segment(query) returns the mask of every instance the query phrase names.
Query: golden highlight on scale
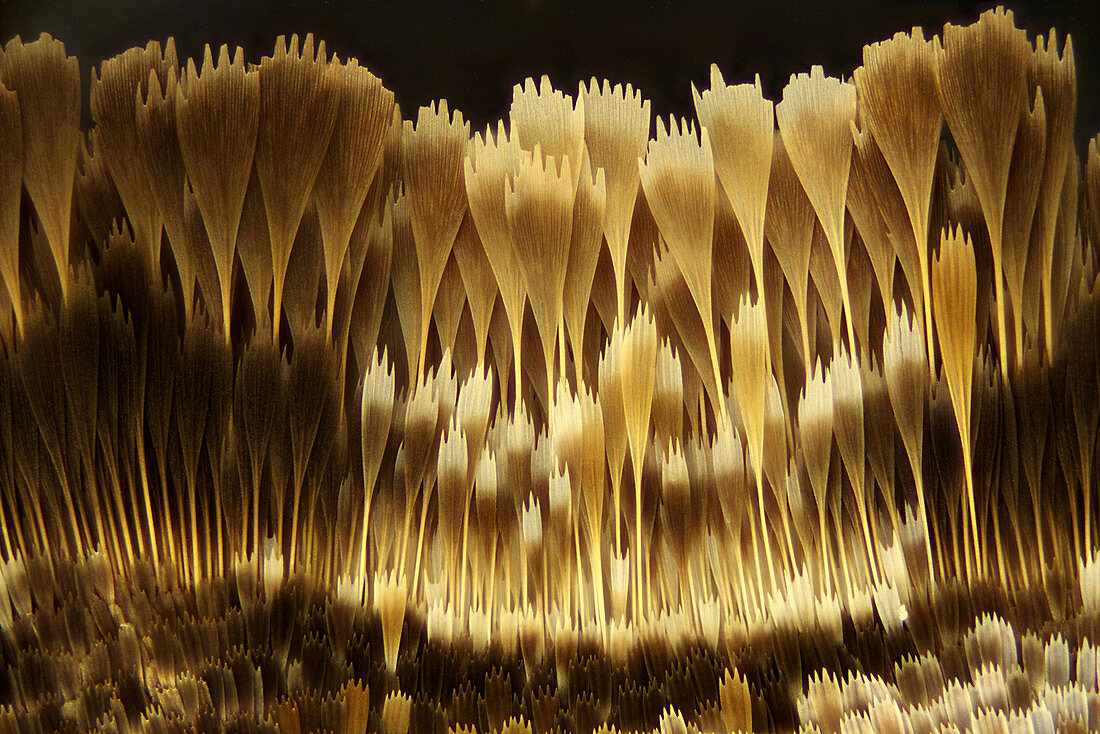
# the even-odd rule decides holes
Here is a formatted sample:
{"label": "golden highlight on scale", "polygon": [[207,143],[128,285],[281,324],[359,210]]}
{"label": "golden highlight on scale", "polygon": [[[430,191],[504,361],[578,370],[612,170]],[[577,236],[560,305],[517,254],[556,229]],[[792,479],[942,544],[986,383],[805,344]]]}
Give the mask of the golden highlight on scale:
{"label": "golden highlight on scale", "polygon": [[[83,90],[77,61],[51,36],[6,43],[0,66],[0,730],[447,732],[1079,732],[1100,730],[1100,574],[1096,461],[1100,406],[1100,137],[1075,147],[1076,81],[1072,40],[1020,30],[1000,8],[928,37],[918,28],[864,48],[862,66],[840,79],[815,68],[792,77],[773,104],[756,83],[711,74],[709,88],[693,89],[696,119],[660,118],[640,90],[595,79],[569,94],[545,78],[516,85],[508,118],[478,132],[445,102],[403,111],[379,78],[309,37],[281,38],[258,64],[226,46],[182,61],[170,39],[102,61]],[[80,127],[85,98],[94,124]]]}

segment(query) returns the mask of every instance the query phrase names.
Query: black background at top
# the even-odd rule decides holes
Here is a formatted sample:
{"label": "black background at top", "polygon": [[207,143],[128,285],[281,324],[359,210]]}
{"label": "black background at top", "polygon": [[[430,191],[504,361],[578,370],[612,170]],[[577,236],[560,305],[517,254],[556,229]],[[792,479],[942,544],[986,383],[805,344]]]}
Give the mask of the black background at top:
{"label": "black background at top", "polygon": [[[375,72],[396,95],[406,117],[434,99],[445,98],[479,129],[507,114],[513,84],[548,73],[556,86],[574,94],[579,81],[595,76],[635,84],[652,103],[654,115],[692,115],[691,82],[701,89],[709,85],[709,64],[718,63],[728,82],[748,81],[759,73],[767,96],[778,101],[789,75],[821,63],[829,74],[847,76],[861,62],[862,46],[918,25],[928,37],[939,33],[944,22],[969,23],[992,4],[952,0],[766,0],[762,2],[580,2],[576,0],[467,0],[452,2],[373,0],[302,0],[277,3],[245,0],[0,0],[0,36],[5,40],[19,33],[26,41],[45,31],[66,42],[69,52],[80,58],[86,88],[90,65],[146,41],[174,36],[180,56],[201,59],[203,45],[240,44],[252,62],[271,51],[276,35],[312,32],[343,58],[354,57]],[[1005,3],[1032,37],[1054,27],[1073,36],[1079,84],[1077,139],[1080,145],[1100,130],[1100,4],[1095,0]]]}

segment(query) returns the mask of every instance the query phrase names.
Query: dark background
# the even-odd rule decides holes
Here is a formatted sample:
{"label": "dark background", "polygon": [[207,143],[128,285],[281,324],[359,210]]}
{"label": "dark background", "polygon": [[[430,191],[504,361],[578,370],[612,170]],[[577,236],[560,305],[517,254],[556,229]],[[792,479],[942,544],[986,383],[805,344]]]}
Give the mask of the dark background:
{"label": "dark background", "polygon": [[[479,128],[507,114],[513,85],[529,76],[549,75],[556,86],[574,94],[579,81],[593,76],[634,83],[653,103],[653,114],[693,114],[690,85],[709,86],[709,63],[718,62],[728,82],[746,81],[759,73],[767,96],[777,100],[790,74],[822,63],[827,73],[848,75],[860,63],[862,46],[920,24],[929,37],[939,32],[944,22],[969,23],[993,3],[958,0],[765,0],[761,2],[581,2],[577,0],[465,0],[445,3],[422,0],[303,0],[284,2],[245,0],[0,0],[0,39],[20,34],[27,40],[45,31],[59,38],[80,58],[86,82],[90,65],[146,41],[174,36],[181,57],[201,57],[203,44],[240,43],[252,61],[269,52],[277,34],[314,32],[342,57],[355,57],[374,71],[396,95],[407,117],[429,101],[445,97]],[[1073,36],[1079,83],[1077,140],[1082,143],[1100,130],[1100,11],[1095,0],[1055,0],[1051,2],[1008,2],[1019,24],[1033,36],[1053,27]]]}

